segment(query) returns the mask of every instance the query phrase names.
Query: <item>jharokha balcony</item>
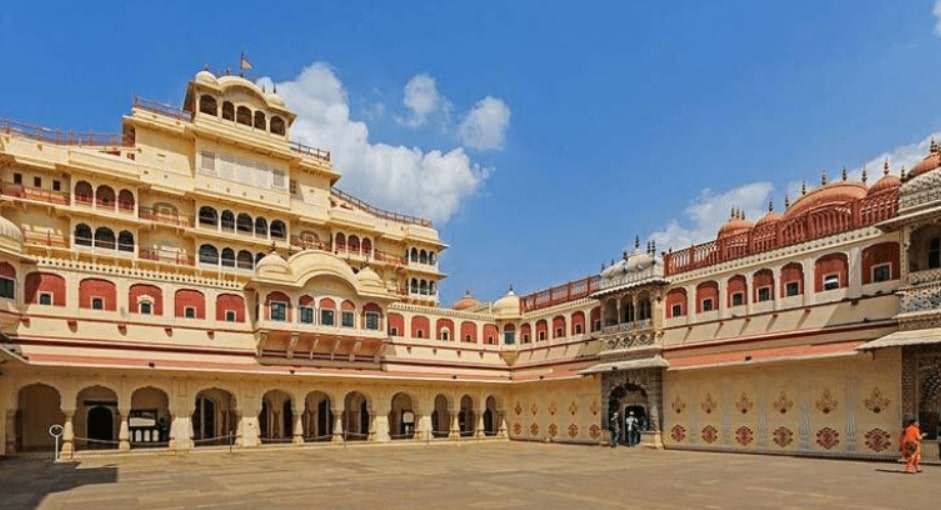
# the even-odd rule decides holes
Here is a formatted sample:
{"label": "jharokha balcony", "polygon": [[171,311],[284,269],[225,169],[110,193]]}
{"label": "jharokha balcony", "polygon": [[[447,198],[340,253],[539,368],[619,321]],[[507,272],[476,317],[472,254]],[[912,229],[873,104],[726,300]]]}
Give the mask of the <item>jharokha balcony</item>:
{"label": "jharokha balcony", "polygon": [[279,323],[267,320],[260,321],[255,331],[257,345],[257,356],[268,363],[275,364],[281,363],[318,365],[326,362],[342,364],[351,363],[379,363],[387,340],[387,335],[384,330],[368,330],[328,326]]}

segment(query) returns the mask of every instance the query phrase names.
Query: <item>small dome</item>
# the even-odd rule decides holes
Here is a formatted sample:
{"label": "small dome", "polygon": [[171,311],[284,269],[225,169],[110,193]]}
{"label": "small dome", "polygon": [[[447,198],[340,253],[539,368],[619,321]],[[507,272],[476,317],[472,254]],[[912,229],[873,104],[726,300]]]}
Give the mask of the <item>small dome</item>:
{"label": "small dome", "polygon": [[385,290],[383,282],[377,273],[369,267],[367,265],[357,273],[356,278],[358,283],[362,288],[372,290]]}
{"label": "small dome", "polygon": [[920,175],[941,167],[941,146],[932,139],[930,145],[929,154],[920,162],[915,165],[909,174],[909,178]]}
{"label": "small dome", "polygon": [[733,209],[729,220],[718,230],[717,239],[722,239],[744,233],[747,233],[753,226],[753,224],[745,219],[744,211]]}
{"label": "small dome", "polygon": [[195,77],[195,81],[199,83],[214,84],[218,81],[216,78],[208,69],[204,69],[197,73]]}
{"label": "small dome", "polygon": [[824,185],[798,198],[786,211],[784,218],[795,217],[807,211],[829,204],[838,205],[862,198],[867,195],[867,188],[864,183],[853,181],[837,181]]}
{"label": "small dome", "polygon": [[463,297],[458,300],[453,304],[451,308],[455,310],[464,310],[477,307],[481,304],[477,299],[472,296],[468,289]]}
{"label": "small dome", "polygon": [[901,185],[901,180],[898,176],[890,174],[886,171],[885,175],[869,188],[868,193],[870,196],[890,189],[898,189]]}
{"label": "small dome", "polygon": [[271,252],[260,260],[256,265],[255,270],[257,274],[261,275],[266,273],[271,274],[290,274],[290,269],[287,261],[275,252]]}
{"label": "small dome", "polygon": [[755,227],[770,225],[778,222],[782,219],[781,215],[774,211],[770,211],[767,213],[755,223]]}
{"label": "small dome", "polygon": [[20,228],[7,218],[0,216],[0,247],[15,252],[21,252],[23,247],[24,237]]}
{"label": "small dome", "polygon": [[513,291],[511,287],[505,295],[493,303],[492,307],[492,311],[496,318],[500,319],[513,318],[521,316],[520,307],[520,298]]}

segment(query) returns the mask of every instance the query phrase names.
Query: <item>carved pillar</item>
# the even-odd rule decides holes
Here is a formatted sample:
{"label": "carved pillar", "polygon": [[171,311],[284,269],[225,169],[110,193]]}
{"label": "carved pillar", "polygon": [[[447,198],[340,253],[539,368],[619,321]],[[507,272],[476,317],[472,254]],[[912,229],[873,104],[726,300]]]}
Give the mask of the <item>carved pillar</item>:
{"label": "carved pillar", "polygon": [[74,453],[74,433],[73,420],[75,411],[73,408],[68,410],[63,410],[65,417],[65,421],[63,429],[62,444],[60,458],[67,460],[72,458]]}
{"label": "carved pillar", "polygon": [[453,407],[449,407],[450,425],[449,434],[448,439],[455,440],[459,440],[461,436],[459,417],[460,409],[455,410]]}
{"label": "carved pillar", "polygon": [[337,443],[345,441],[343,426],[342,417],[345,411],[345,407],[339,406],[333,409],[334,417],[334,422],[332,442]]}
{"label": "carved pillar", "polygon": [[128,417],[129,419],[129,410],[119,408],[118,412],[119,426],[119,433],[118,437],[119,443],[119,452],[125,452],[130,451],[130,439]]}
{"label": "carved pillar", "polygon": [[16,439],[16,418],[17,410],[15,409],[7,409],[5,415],[5,452],[0,452],[0,454],[10,454],[15,452]]}
{"label": "carved pillar", "polygon": [[476,424],[475,428],[474,437],[478,439],[481,439],[485,437],[484,412],[477,412],[475,416],[476,416]]}
{"label": "carved pillar", "polygon": [[389,422],[389,415],[391,411],[390,406],[378,407],[371,411],[371,423],[369,436],[369,440],[375,442],[388,442],[391,440]]}
{"label": "carved pillar", "polygon": [[304,416],[304,412],[297,412],[297,409],[293,409],[292,415],[294,419],[293,430],[293,434],[292,443],[295,445],[300,445],[304,444],[303,425]]}

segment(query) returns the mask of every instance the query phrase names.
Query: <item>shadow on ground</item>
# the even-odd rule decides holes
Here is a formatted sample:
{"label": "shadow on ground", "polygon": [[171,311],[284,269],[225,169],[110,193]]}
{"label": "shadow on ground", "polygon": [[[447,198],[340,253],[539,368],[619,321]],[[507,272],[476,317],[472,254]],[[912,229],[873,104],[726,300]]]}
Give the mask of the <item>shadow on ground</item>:
{"label": "shadow on ground", "polygon": [[90,468],[79,468],[79,463],[65,462],[40,461],[35,459],[0,458],[0,492],[3,496],[0,500],[0,510],[21,510],[37,508],[47,496],[53,493],[69,491],[83,485],[116,483],[118,468],[112,465]]}

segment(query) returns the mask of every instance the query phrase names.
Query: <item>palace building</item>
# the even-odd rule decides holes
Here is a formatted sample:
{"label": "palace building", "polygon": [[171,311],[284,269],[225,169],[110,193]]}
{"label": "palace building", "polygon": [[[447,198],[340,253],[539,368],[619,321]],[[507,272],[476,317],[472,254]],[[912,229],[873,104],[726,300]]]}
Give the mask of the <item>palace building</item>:
{"label": "palace building", "polygon": [[52,425],[62,425],[62,456],[69,457],[86,450],[262,448],[269,444],[523,440],[600,445],[609,443],[612,414],[638,416],[643,444],[654,447],[890,459],[898,456],[897,436],[903,418],[916,418],[934,435],[941,407],[941,150],[937,143],[913,170],[857,181],[842,174],[752,222],[735,209],[712,242],[664,252],[641,243],[595,275],[527,295],[507,294],[489,303],[467,295],[449,307],[439,304],[439,254],[447,247],[430,221],[378,209],[340,190],[329,152],[290,141],[294,115],[279,96],[244,78],[201,71],[189,84],[181,109],[135,98],[120,134],[70,133],[0,119],[0,456],[53,449]]}

